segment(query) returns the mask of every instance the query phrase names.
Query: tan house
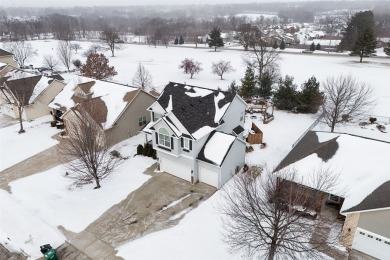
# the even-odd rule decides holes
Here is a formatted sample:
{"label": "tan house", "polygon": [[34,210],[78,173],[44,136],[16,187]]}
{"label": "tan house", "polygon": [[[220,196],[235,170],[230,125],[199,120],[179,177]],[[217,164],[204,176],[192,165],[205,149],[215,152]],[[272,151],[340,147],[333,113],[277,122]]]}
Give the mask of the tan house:
{"label": "tan house", "polygon": [[61,92],[54,99],[49,105],[52,110],[53,118],[59,122],[63,122],[65,126],[65,130],[71,126],[74,116],[82,114],[77,111],[81,110],[87,113],[105,132],[108,139],[113,143],[117,143],[137,134],[150,120],[150,114],[146,110],[156,99],[155,97],[141,89],[115,83],[97,80],[84,77],[77,77],[69,82]]}
{"label": "tan house", "polygon": [[0,63],[5,63],[13,66],[16,67],[18,66],[15,60],[14,59],[13,54],[5,50],[1,49],[0,50]]}
{"label": "tan house", "polygon": [[17,68],[13,66],[6,63],[0,62],[0,80],[2,80],[5,76],[8,73],[14,70],[17,70]]}
{"label": "tan house", "polygon": [[51,110],[48,105],[58,93],[62,90],[65,85],[64,83],[58,80],[40,75],[36,75],[19,70],[13,70],[5,74],[5,76],[0,78],[1,82],[0,89],[0,96],[1,112],[13,118],[19,118],[19,111],[18,107],[23,107],[21,117],[25,120],[32,120],[45,115],[49,115]]}

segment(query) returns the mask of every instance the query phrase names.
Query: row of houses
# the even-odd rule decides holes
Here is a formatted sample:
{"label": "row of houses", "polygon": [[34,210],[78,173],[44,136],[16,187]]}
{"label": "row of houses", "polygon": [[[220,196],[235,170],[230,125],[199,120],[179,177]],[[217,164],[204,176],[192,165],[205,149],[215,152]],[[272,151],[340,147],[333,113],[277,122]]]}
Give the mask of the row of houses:
{"label": "row of houses", "polygon": [[[57,76],[49,77],[27,73],[9,64],[0,63],[0,100],[1,112],[15,118],[19,117],[17,104],[22,104],[23,108],[22,119],[29,120],[51,114],[56,125],[64,129],[71,128],[75,118],[87,114],[114,144],[140,133],[145,135],[145,144],[152,145],[155,150],[160,170],[193,183],[201,182],[220,189],[230,178],[244,166],[246,142],[244,131],[245,111],[249,106],[241,97],[227,92],[172,82],[169,82],[160,94],[155,95],[135,87],[77,76],[67,82]],[[320,214],[326,204],[336,205],[339,214],[345,216],[342,239],[344,245],[380,259],[385,259],[390,253],[390,172],[383,155],[374,150],[366,151],[366,162],[360,162],[355,165],[340,164],[343,184],[347,187],[347,193],[323,191],[322,199],[315,210]],[[354,137],[343,135],[326,137],[322,134],[311,133],[307,136],[317,135],[317,144],[303,148],[311,150],[305,152],[298,144],[279,165],[278,170],[291,166],[296,167],[304,174],[311,160],[307,161],[311,154],[316,154],[320,157],[335,160],[340,156],[340,163],[348,156],[358,156],[365,152],[354,147],[356,140],[348,140]],[[376,163],[383,166],[370,171],[369,163]],[[387,143],[381,143],[380,151],[389,151]],[[336,149],[342,144],[341,152]],[[297,185],[308,185],[303,182]]]}

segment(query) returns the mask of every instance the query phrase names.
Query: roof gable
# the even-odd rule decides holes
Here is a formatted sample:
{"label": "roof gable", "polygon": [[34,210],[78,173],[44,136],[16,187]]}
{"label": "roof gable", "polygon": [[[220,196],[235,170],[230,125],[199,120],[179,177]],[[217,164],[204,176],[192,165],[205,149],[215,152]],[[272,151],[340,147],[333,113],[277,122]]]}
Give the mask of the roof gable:
{"label": "roof gable", "polygon": [[[41,91],[41,89],[36,89],[38,83],[41,79],[42,77],[40,74],[39,76],[35,76],[31,77],[23,78],[7,81],[6,80],[6,84],[9,89],[15,97],[15,98],[19,100],[23,106],[27,105],[34,101],[35,97],[38,96]],[[46,86],[41,87],[45,87],[49,85],[47,83]]]}
{"label": "roof gable", "polygon": [[215,128],[220,125],[224,113],[234,98],[235,97],[231,93],[220,91],[170,82],[165,88],[163,92],[156,101],[167,111],[171,111],[185,128],[187,129],[189,133],[193,133],[206,126],[213,128]]}
{"label": "roof gable", "polygon": [[9,56],[13,55],[13,54],[5,50],[0,48],[0,57],[3,56]]}
{"label": "roof gable", "polygon": [[222,165],[234,142],[237,138],[235,136],[220,132],[214,131],[210,135],[199,153],[197,159],[201,160],[208,163],[215,165],[220,166]]}

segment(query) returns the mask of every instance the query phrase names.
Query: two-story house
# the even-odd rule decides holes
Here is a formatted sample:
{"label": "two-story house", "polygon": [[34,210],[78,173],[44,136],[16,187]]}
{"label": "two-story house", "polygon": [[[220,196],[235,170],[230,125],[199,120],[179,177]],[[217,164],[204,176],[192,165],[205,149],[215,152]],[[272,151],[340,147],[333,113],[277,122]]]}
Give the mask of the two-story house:
{"label": "two-story house", "polygon": [[170,82],[157,99],[148,109],[151,114],[152,121],[143,130],[146,134],[147,142],[151,142],[157,153],[159,165],[161,170],[193,183],[202,182],[218,188],[222,187],[238,169],[244,165],[246,144],[243,140],[245,103],[239,96],[226,92]]}

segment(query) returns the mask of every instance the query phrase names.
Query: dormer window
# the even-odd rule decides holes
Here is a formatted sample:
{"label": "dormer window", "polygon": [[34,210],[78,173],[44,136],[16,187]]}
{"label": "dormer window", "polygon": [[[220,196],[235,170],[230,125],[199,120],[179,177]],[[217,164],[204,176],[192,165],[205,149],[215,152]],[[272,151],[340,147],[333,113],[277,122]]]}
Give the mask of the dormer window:
{"label": "dormer window", "polygon": [[183,137],[181,140],[181,145],[183,149],[188,151],[192,150],[192,140]]}
{"label": "dormer window", "polygon": [[153,112],[153,121],[155,122],[156,121],[164,115],[160,114],[159,114],[155,112]]}
{"label": "dormer window", "polygon": [[158,144],[167,148],[171,149],[171,137],[169,136],[169,132],[164,128],[160,128],[159,131],[159,137]]}

